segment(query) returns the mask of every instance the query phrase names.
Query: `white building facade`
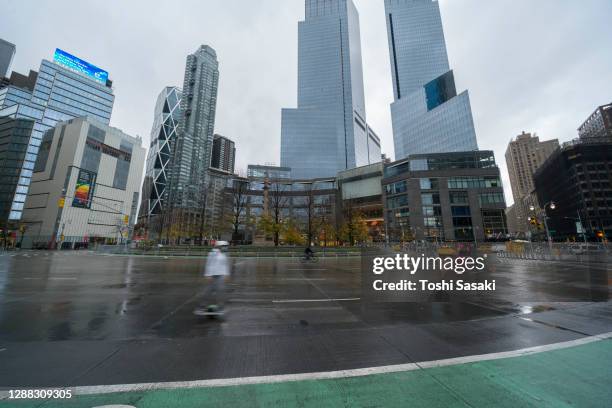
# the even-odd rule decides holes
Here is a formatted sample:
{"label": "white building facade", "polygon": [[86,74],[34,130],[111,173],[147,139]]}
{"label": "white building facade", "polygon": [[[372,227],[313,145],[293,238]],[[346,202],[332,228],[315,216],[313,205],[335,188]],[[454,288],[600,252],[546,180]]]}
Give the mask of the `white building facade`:
{"label": "white building facade", "polygon": [[66,248],[85,247],[91,243],[118,243],[126,240],[135,223],[146,150],[142,146],[142,140],[128,135],[117,129],[89,118],[77,118],[58,125],[44,134],[36,163],[29,193],[25,204],[23,222],[26,228],[22,247],[51,248],[59,246]]}

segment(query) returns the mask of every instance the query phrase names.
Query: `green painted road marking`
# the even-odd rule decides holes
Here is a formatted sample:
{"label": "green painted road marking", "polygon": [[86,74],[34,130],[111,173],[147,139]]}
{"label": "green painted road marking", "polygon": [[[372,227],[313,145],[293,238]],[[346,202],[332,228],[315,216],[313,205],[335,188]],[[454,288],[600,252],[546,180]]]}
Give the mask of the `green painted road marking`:
{"label": "green painted road marking", "polygon": [[608,339],[579,346],[516,357],[408,371],[358,377],[205,388],[189,388],[77,396],[70,400],[41,402],[1,401],[0,407],[88,408],[115,404],[131,405],[138,408],[203,407],[439,407],[612,407],[612,340]]}

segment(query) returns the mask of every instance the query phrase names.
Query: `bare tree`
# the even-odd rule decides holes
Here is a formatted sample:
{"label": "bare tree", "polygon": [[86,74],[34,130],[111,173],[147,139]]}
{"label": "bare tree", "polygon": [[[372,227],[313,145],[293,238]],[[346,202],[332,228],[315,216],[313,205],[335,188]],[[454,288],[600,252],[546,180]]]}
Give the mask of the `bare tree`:
{"label": "bare tree", "polygon": [[265,183],[270,186],[265,186],[268,190],[267,199],[268,214],[263,217],[263,225],[266,232],[272,234],[275,246],[279,245],[280,232],[282,228],[282,210],[287,207],[289,197],[285,194],[287,191],[287,184],[282,182],[281,180],[273,180],[275,181]]}
{"label": "bare tree", "polygon": [[237,178],[233,180],[233,185],[230,190],[232,209],[231,217],[232,231],[232,240],[238,240],[240,226],[243,224],[243,214],[245,211],[247,203],[248,192],[250,187],[250,184],[248,180],[243,178]]}

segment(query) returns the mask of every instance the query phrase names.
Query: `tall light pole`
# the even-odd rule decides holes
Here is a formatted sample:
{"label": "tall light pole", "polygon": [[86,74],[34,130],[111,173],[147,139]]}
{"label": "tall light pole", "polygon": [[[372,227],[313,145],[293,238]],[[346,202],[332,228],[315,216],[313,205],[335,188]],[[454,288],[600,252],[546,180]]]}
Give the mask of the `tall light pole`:
{"label": "tall light pole", "polygon": [[[552,255],[552,238],[550,234],[550,232],[547,221],[548,218],[547,213],[547,208],[551,208],[549,209],[554,210],[556,209],[556,205],[554,202],[550,201],[543,206],[543,218],[546,232],[547,238],[549,244],[549,248]],[[534,212],[536,208],[534,207],[536,206],[531,205],[530,207],[530,211]]]}

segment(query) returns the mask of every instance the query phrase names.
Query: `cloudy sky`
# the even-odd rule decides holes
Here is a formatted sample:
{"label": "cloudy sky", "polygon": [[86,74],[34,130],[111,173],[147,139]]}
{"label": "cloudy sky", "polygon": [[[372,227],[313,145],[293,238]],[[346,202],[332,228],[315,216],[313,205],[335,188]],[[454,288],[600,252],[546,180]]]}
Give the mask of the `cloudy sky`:
{"label": "cloudy sky", "polygon": [[[18,45],[13,70],[25,73],[30,69],[37,70],[42,58],[51,59],[55,48],[61,48],[108,71],[114,83],[116,100],[111,124],[133,135],[141,135],[148,146],[156,95],[167,85],[181,86],[186,55],[196,50],[200,44],[209,44],[217,50],[220,62],[220,84],[217,112],[216,131],[235,140],[237,145],[237,167],[244,170],[249,163],[279,163],[281,107],[296,107],[297,59],[297,21],[304,18],[303,0],[183,0],[165,1],[143,0],[108,0],[101,2],[57,0],[6,1],[0,14],[0,37]],[[508,201],[512,202],[504,157],[505,148],[510,139],[522,131],[537,132],[542,139],[557,138],[564,141],[574,138],[579,124],[599,105],[612,102],[611,0],[440,0],[451,66],[455,72],[458,90],[469,89],[480,148],[494,150],[503,172]],[[392,92],[383,0],[353,0],[360,12],[367,114],[368,120],[383,140],[383,151],[393,158],[393,145],[389,107]]]}

